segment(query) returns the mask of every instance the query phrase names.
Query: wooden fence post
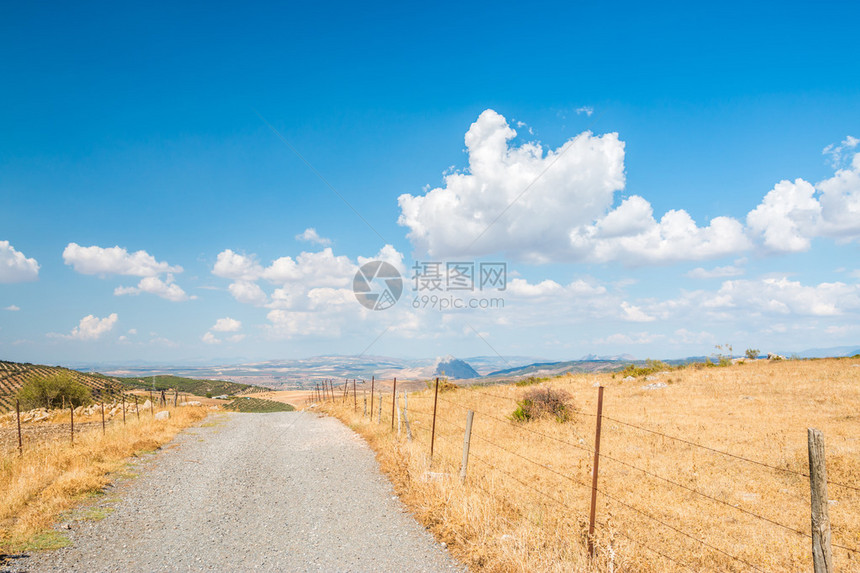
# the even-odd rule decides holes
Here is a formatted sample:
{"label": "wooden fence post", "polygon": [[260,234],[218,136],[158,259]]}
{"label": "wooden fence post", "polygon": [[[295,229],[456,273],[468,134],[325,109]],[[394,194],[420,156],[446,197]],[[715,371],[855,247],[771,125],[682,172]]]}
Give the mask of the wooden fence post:
{"label": "wooden fence post", "polygon": [[364,413],[364,417],[366,417],[368,413],[368,405],[366,391],[367,390],[363,390]]}
{"label": "wooden fence post", "polygon": [[808,432],[808,447],[811,493],[811,512],[812,550],[814,573],[832,573],[834,569],[831,542],[831,531],[828,506],[826,468],[825,461],[824,440],[821,431],[809,427]]}
{"label": "wooden fence post", "polygon": [[20,400],[16,399],[16,412],[17,424],[18,444],[19,456],[23,454],[23,449],[22,434],[20,416],[20,406],[19,401]]}
{"label": "wooden fence post", "polygon": [[430,454],[431,462],[433,457],[435,441],[435,433],[436,421],[437,409],[438,393],[439,379],[437,376],[435,383],[434,405],[433,410],[433,415],[431,435]]}
{"label": "wooden fence post", "polygon": [[357,396],[356,385],[356,381],[357,380],[353,379],[353,386],[354,406],[354,412],[357,412]]}
{"label": "wooden fence post", "polygon": [[460,479],[461,483],[464,483],[466,478],[470,444],[470,439],[474,414],[473,410],[468,410],[467,415],[466,427],[464,435],[463,455],[461,464]]}
{"label": "wooden fence post", "polygon": [[122,403],[123,421],[124,426],[126,423],[126,412],[125,399],[125,395],[123,392],[122,397]]}
{"label": "wooden fence post", "polygon": [[408,419],[408,392],[403,392],[404,403],[403,412],[403,416],[407,434],[407,439],[411,442],[413,438],[412,436],[411,427],[410,423]]}
{"label": "wooden fence post", "polygon": [[103,434],[104,436],[106,430],[105,421],[104,406],[104,402],[102,399],[101,404],[101,416],[102,422]]}
{"label": "wooden fence post", "polygon": [[383,395],[381,391],[380,394],[378,408],[377,423],[380,424],[382,423],[381,417],[383,405]]}
{"label": "wooden fence post", "polygon": [[138,421],[140,420],[139,405],[137,397],[137,395],[134,395],[135,407],[137,417]]}
{"label": "wooden fence post", "polygon": [[397,381],[395,376],[393,381],[392,402],[391,428],[392,432],[394,431],[395,416],[396,404],[396,387]]}
{"label": "wooden fence post", "polygon": [[372,376],[371,396],[370,411],[371,422],[372,422],[372,418],[374,401],[374,392],[375,380],[375,376]]}
{"label": "wooden fence post", "polygon": [[397,433],[398,439],[401,435],[401,430],[402,422],[401,417],[402,415],[398,397],[395,393],[393,399],[395,406],[396,404],[397,422]]}
{"label": "wooden fence post", "polygon": [[154,418],[155,413],[154,412],[154,404],[153,400],[150,400],[150,403],[151,413]]}
{"label": "wooden fence post", "polygon": [[598,390],[598,406],[596,426],[594,457],[593,473],[588,536],[588,550],[590,558],[594,558],[594,532],[596,513],[596,505],[599,463],[599,458],[602,417],[602,412],[604,387],[600,386]]}
{"label": "wooden fence post", "polygon": [[70,440],[72,445],[74,444],[74,408],[73,404],[70,404],[70,428],[71,436]]}

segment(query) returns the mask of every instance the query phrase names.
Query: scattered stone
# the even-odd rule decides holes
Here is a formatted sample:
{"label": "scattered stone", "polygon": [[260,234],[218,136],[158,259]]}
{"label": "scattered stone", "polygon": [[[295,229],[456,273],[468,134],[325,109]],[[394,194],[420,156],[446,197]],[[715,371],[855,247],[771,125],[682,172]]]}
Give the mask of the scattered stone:
{"label": "scattered stone", "polygon": [[636,379],[636,378],[632,376],[628,376],[624,378],[623,377],[622,381],[635,381]]}
{"label": "scattered stone", "polygon": [[159,412],[155,414],[155,419],[158,420],[166,420],[170,418],[170,413],[168,410],[164,410]]}
{"label": "scattered stone", "polygon": [[647,390],[652,390],[659,389],[667,387],[667,384],[663,382],[656,382],[642,387]]}

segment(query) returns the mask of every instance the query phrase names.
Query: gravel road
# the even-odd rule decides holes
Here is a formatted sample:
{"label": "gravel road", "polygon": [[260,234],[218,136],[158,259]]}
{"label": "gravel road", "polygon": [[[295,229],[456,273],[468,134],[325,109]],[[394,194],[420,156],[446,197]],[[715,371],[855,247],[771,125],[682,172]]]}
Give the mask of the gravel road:
{"label": "gravel road", "polygon": [[262,414],[224,414],[211,416],[204,425],[186,430],[162,450],[136,465],[137,477],[120,480],[91,511],[112,511],[102,520],[69,520],[67,533],[74,545],[60,550],[40,552],[15,560],[9,571],[384,571],[411,572],[466,571],[410,516],[380,472],[372,451],[357,435],[336,420],[305,412]]}

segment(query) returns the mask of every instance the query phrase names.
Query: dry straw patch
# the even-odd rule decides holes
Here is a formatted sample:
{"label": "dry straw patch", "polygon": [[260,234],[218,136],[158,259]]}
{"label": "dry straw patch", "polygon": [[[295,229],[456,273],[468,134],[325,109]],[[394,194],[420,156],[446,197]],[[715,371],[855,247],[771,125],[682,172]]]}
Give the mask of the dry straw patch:
{"label": "dry straw patch", "polygon": [[102,490],[110,481],[109,474],[121,469],[130,457],[145,451],[155,450],[170,440],[182,429],[206,417],[207,410],[198,406],[170,409],[171,417],[165,421],[154,420],[149,412],[138,421],[135,416],[129,416],[125,425],[120,421],[111,422],[103,436],[100,426],[77,436],[73,447],[67,439],[54,439],[26,447],[22,457],[15,451],[7,451],[0,454],[0,553],[13,553],[38,543],[39,537],[47,531],[61,513],[72,508],[84,495]]}
{"label": "dry straw patch", "polygon": [[[567,424],[547,418],[522,424],[508,421],[517,403],[529,389],[511,385],[471,388],[440,394],[435,453],[432,465],[428,459],[433,396],[428,390],[410,395],[409,408],[415,440],[411,443],[391,432],[391,396],[386,394],[382,424],[363,418],[361,402],[355,414],[351,398],[326,408],[367,438],[404,501],[427,527],[474,571],[750,571],[794,571],[811,569],[809,479],[791,472],[807,473],[807,427],[819,428],[825,435],[833,543],[860,548],[860,491],[836,486],[834,482],[860,487],[860,373],[856,358],[806,361],[756,362],[716,368],[688,368],[657,375],[668,386],[651,390],[643,388],[654,381],[625,381],[609,374],[571,376],[548,381],[543,386],[568,391],[578,412]],[[599,488],[609,495],[598,494],[597,560],[589,562],[585,549],[598,383],[605,386],[603,430]],[[467,408],[475,411],[468,480],[461,486],[458,477]],[[715,453],[619,423],[624,422],[722,450],[790,471],[774,470]],[[835,561],[840,571],[860,571],[860,556],[834,547]],[[804,533],[800,535],[752,516],[751,512]],[[640,468],[689,488],[678,487],[634,468]],[[723,501],[716,503],[689,489]]]}

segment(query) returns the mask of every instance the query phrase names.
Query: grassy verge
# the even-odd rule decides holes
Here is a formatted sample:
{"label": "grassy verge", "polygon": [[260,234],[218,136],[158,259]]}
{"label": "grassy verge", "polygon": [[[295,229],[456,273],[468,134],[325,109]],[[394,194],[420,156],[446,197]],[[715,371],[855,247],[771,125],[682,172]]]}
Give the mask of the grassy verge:
{"label": "grassy verge", "polygon": [[[860,543],[860,492],[834,484],[860,484],[860,439],[856,438],[860,407],[857,360],[759,362],[722,368],[690,368],[652,374],[666,386],[657,385],[651,375],[631,381],[612,374],[585,374],[553,379],[528,388],[506,385],[457,389],[440,395],[433,462],[428,458],[434,394],[428,390],[409,395],[413,442],[391,431],[391,395],[384,396],[382,424],[363,416],[364,407],[336,403],[322,406],[365,437],[397,491],[416,517],[473,570],[497,572],[522,571],[611,571],[616,572],[753,571],[745,562],[765,571],[811,570],[808,480],[799,474],[807,471],[806,428],[815,426],[825,434],[833,543],[856,548]],[[568,391],[576,410],[571,421],[562,424],[551,418],[513,423],[510,418],[525,393],[541,386]],[[588,559],[586,548],[597,390],[597,383],[605,386],[600,472],[595,561]],[[468,476],[464,485],[458,479],[467,409],[475,411]],[[776,470],[718,454],[639,429],[624,423],[682,438],[774,466]],[[841,570],[860,571],[859,556],[834,547],[834,559]],[[751,514],[786,525],[792,532]]]}
{"label": "grassy verge", "polygon": [[23,456],[18,456],[17,452],[7,452],[0,457],[0,554],[61,545],[51,527],[59,515],[73,507],[88,494],[102,490],[110,481],[109,474],[121,469],[129,458],[142,452],[155,450],[170,440],[181,430],[205,418],[208,412],[205,408],[185,407],[172,409],[170,420],[156,421],[150,416],[130,417],[124,426],[121,421],[112,422],[103,436],[100,428],[75,437],[74,447],[65,439],[52,440],[24,450]]}
{"label": "grassy verge", "polygon": [[239,397],[224,405],[224,409],[234,411],[248,413],[259,413],[282,412],[294,411],[295,409],[292,405],[281,402],[256,398]]}

